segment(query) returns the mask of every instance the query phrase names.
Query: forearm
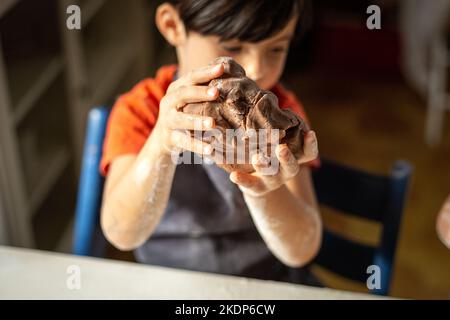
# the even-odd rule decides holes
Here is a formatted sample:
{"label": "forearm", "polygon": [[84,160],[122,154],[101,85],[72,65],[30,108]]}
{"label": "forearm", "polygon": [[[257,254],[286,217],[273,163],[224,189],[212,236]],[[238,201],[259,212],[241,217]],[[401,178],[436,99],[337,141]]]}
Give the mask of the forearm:
{"label": "forearm", "polygon": [[256,226],[267,245],[274,255],[288,266],[297,267],[304,265],[314,258],[320,246],[321,240],[321,221],[318,210],[315,204],[307,202],[293,195],[284,184],[279,188],[264,195],[259,197],[255,197],[244,193],[244,197]]}
{"label": "forearm", "polygon": [[[148,239],[158,224],[166,208],[176,167],[176,161],[172,161],[171,152],[167,151],[174,149],[181,151],[186,150],[200,154],[209,154],[210,148],[207,143],[191,137],[189,130],[211,130],[214,126],[214,121],[212,117],[186,113],[180,111],[187,103],[202,103],[216,100],[219,95],[219,90],[203,85],[222,75],[224,71],[224,65],[220,63],[209,67],[195,69],[186,74],[183,70],[178,74],[178,78],[169,85],[164,96],[158,103],[157,121],[150,136],[137,157],[131,156],[125,156],[115,160],[110,170],[105,189],[101,220],[101,224],[106,237],[119,249],[128,250],[138,247]],[[143,104],[150,106],[155,102],[139,90],[139,106]],[[127,104],[131,102],[122,101]]]}
{"label": "forearm", "polygon": [[170,154],[161,150],[157,132],[153,132],[136,158],[125,171],[122,176],[118,177],[117,182],[111,186],[109,191],[105,193],[102,210],[101,221],[103,232],[110,242],[120,249],[125,250],[130,250],[137,247],[146,241],[156,227],[162,216],[166,207],[176,166],[172,161]]}

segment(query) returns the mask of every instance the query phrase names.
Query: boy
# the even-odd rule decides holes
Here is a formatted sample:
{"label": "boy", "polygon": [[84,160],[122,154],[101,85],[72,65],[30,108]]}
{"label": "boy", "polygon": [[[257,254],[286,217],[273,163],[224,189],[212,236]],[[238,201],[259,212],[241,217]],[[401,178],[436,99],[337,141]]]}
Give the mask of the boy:
{"label": "boy", "polygon": [[212,118],[186,114],[178,110],[188,103],[212,101],[218,98],[218,90],[204,85],[224,72],[223,65],[208,66],[217,56],[230,56],[244,67],[248,77],[255,81],[262,90],[270,90],[279,97],[279,108],[289,108],[305,119],[302,107],[293,94],[282,87],[278,82],[282,73],[290,43],[300,25],[305,5],[304,0],[169,0],[158,7],[155,19],[157,27],[166,40],[176,49],[178,65],[161,67],[154,79],[146,79],[118,99],[111,113],[105,141],[101,170],[107,176],[101,215],[101,225],[106,238],[116,247],[122,250],[135,250],[136,259],[142,263],[275,280],[286,280],[285,266],[300,267],[311,261],[317,253],[321,242],[321,221],[311,180],[309,167],[317,163],[317,142],[315,133],[309,130],[304,137],[304,155],[297,161],[286,145],[279,145],[275,152],[281,164],[276,175],[268,176],[260,174],[264,165],[257,157],[251,160],[256,172],[252,174],[237,172],[227,173],[215,165],[174,164],[170,152],[173,148],[206,156],[212,151],[207,142],[198,140],[178,129],[192,130],[202,124],[201,130],[212,130],[215,125]]}

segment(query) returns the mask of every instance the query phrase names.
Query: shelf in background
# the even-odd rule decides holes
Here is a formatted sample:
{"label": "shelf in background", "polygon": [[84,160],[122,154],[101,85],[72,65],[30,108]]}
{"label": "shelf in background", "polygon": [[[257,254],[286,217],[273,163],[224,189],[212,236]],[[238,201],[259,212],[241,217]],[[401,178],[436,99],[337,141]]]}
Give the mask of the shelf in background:
{"label": "shelf in background", "polygon": [[[147,34],[150,25],[146,16],[149,1],[145,0],[122,1],[124,0],[0,0],[0,55],[2,71],[2,82],[0,90],[7,98],[0,106],[0,110],[9,123],[1,125],[6,133],[2,136],[11,147],[5,168],[19,178],[9,180],[1,194],[14,200],[7,213],[15,235],[12,239],[14,245],[23,246],[36,245],[40,248],[54,250],[63,230],[73,228],[68,224],[75,212],[79,165],[82,152],[86,111],[95,104],[109,104],[123,89],[127,90],[140,79],[148,67],[145,63],[154,57],[148,53]],[[66,7],[73,4],[80,6],[82,29],[78,32],[65,32]],[[63,246],[67,251],[70,238],[69,232],[63,239]],[[2,169],[4,164],[0,158]]]}
{"label": "shelf in background", "polygon": [[63,68],[63,62],[61,58],[55,55],[47,54],[37,54],[29,59],[21,59],[10,61],[7,67],[7,73],[9,80],[9,86],[13,113],[16,124],[26,115],[39,98],[61,72]]}
{"label": "shelf in background", "polygon": [[10,10],[15,4],[19,2],[19,0],[1,0],[0,3],[0,18]]}
{"label": "shelf in background", "polygon": [[91,97],[91,105],[106,103],[110,98],[112,92],[119,84],[122,78],[137,55],[137,52],[132,47],[124,46],[116,47],[107,47],[103,48],[92,55],[92,62],[98,62],[93,64],[87,63],[91,66],[88,70],[89,76],[89,82],[91,86],[96,88]]}
{"label": "shelf in background", "polygon": [[[146,77],[148,77],[148,74],[141,72],[144,70],[141,70],[140,65],[135,63],[132,63],[125,72],[119,82],[117,86],[115,87],[114,92],[118,95],[120,95],[125,93],[129,91],[140,81]],[[107,101],[104,103],[109,103],[109,102],[112,104],[116,101]]]}
{"label": "shelf in background", "polygon": [[71,158],[70,145],[70,134],[68,131],[69,124],[68,113],[65,106],[68,104],[64,82],[64,75],[60,73],[49,82],[47,88],[41,92],[33,105],[23,117],[21,122],[17,124],[16,129],[26,184],[26,188],[30,203],[31,213],[38,209],[42,202],[50,191],[55,182],[59,177]]}
{"label": "shelf in background", "polygon": [[[63,63],[62,59],[58,57],[53,58],[50,58],[46,61],[33,61],[33,59],[11,68],[11,88],[13,99],[17,101],[16,105],[13,108],[13,119],[17,127],[36,104],[39,99],[61,73],[63,69]],[[20,79],[27,79],[27,87],[18,87],[16,93],[14,90],[14,84],[24,80]]]}
{"label": "shelf in background", "polygon": [[86,27],[96,14],[102,7],[106,2],[108,0],[78,0],[78,3],[77,3],[80,8],[82,12],[82,18],[81,23],[83,28]]}
{"label": "shelf in background", "polygon": [[48,160],[42,160],[42,167],[34,181],[31,182],[30,190],[30,212],[33,214],[40,206],[70,162],[70,153],[67,148],[62,146],[51,152],[48,152]]}
{"label": "shelf in background", "polygon": [[[115,93],[115,89],[119,86],[120,81],[139,54],[137,47],[129,44],[137,41],[136,35],[133,31],[133,21],[134,17],[131,13],[127,11],[127,4],[119,0],[110,0],[108,5],[99,10],[95,17],[95,21],[91,22],[88,27],[83,30],[83,40],[85,44],[85,48],[84,52],[86,60],[87,75],[89,86],[92,90],[90,94],[90,105],[103,104],[109,101]],[[112,35],[108,26],[113,22],[118,30]]]}

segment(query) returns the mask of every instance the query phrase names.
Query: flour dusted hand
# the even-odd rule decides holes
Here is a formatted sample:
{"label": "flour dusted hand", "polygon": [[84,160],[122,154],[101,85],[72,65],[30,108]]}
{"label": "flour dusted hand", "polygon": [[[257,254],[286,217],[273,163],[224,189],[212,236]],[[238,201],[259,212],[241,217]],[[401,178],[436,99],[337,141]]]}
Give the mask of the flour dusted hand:
{"label": "flour dusted hand", "polygon": [[[272,129],[278,129],[279,137],[277,143],[286,144],[297,159],[303,154],[303,136],[307,128],[305,122],[291,110],[279,108],[277,98],[272,92],[260,89],[255,82],[247,77],[243,68],[230,57],[219,57],[212,62],[213,66],[222,63],[224,67],[224,72],[221,77],[212,80],[208,83],[208,87],[216,87],[219,91],[218,100],[199,103],[188,103],[183,108],[183,112],[198,115],[206,116],[214,118],[217,128],[225,133],[226,129],[238,130],[243,134],[242,139],[247,141],[249,132],[254,133],[266,128],[267,137],[265,141],[270,145],[272,134]],[[228,172],[236,171],[236,170],[249,173],[254,171],[251,161],[252,152],[260,152],[260,144],[253,144],[245,143],[245,163],[229,162],[217,164]],[[215,146],[214,152],[221,152],[224,160],[226,151],[236,147],[236,140],[229,140],[223,137]]]}

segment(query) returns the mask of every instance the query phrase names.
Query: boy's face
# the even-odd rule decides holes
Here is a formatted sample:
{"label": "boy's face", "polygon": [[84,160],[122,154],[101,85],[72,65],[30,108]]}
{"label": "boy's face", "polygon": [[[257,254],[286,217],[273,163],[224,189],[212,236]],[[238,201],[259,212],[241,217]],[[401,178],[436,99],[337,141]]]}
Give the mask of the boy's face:
{"label": "boy's face", "polygon": [[237,40],[221,41],[219,36],[207,36],[194,32],[189,32],[182,44],[176,46],[181,76],[193,69],[205,66],[217,57],[222,56],[230,56],[243,66],[246,72],[248,77],[255,81],[261,89],[268,90],[274,86],[279,80],[283,71],[290,43],[294,34],[297,21],[297,17],[294,17],[280,32],[269,38],[256,43],[244,42]]}

